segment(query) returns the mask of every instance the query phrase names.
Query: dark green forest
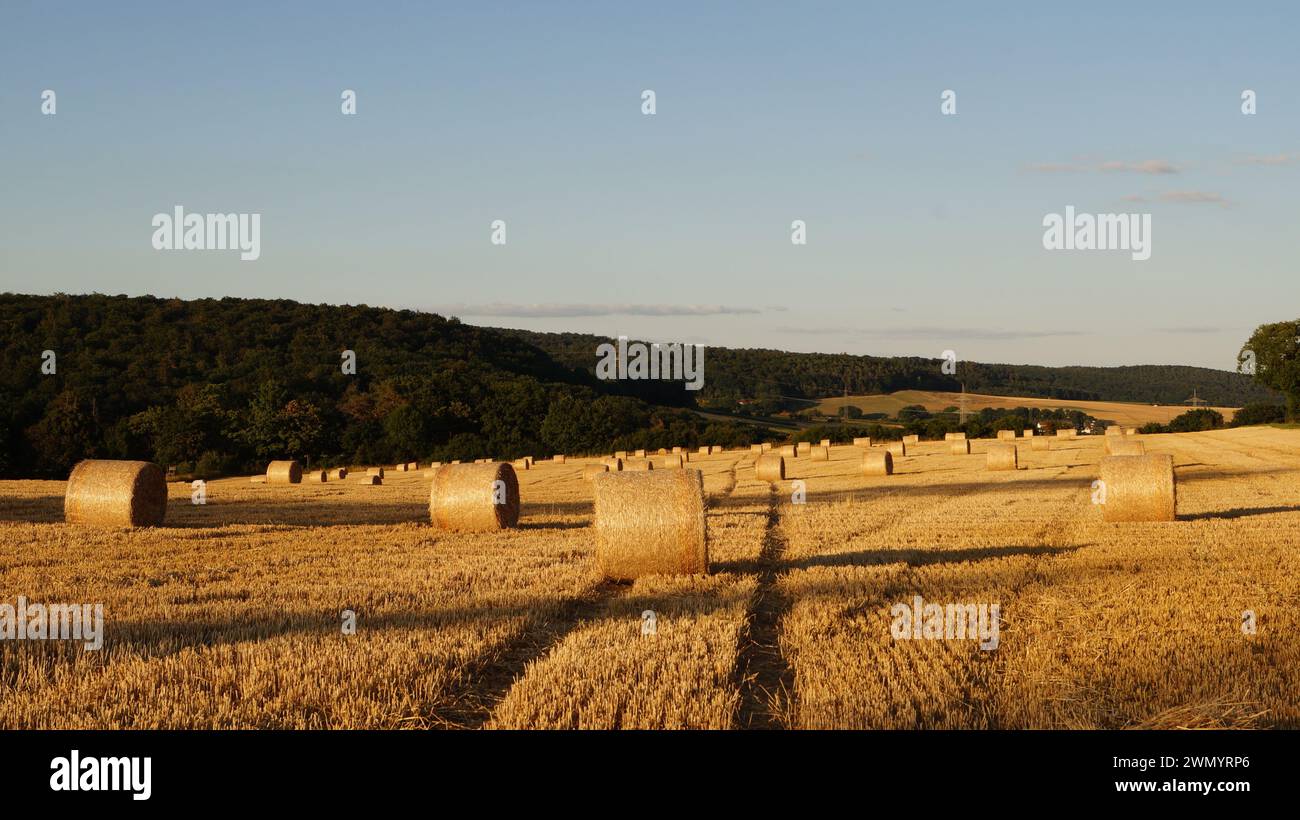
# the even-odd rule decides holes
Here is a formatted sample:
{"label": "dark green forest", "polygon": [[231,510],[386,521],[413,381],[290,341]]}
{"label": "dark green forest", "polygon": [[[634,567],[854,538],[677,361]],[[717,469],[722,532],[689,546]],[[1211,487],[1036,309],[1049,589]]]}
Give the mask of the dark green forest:
{"label": "dark green forest", "polygon": [[[799,407],[799,401],[849,394],[888,393],[903,390],[961,391],[963,381],[968,392],[1075,400],[1123,401],[1156,404],[1182,404],[1196,389],[1198,397],[1213,405],[1239,407],[1252,402],[1279,402],[1281,397],[1245,375],[1233,372],[1177,365],[1148,365],[1117,367],[1057,367],[959,362],[956,375],[944,375],[939,368],[943,360],[913,357],[880,357],[843,354],[795,353],[763,349],[707,348],[705,358],[706,385],[699,393],[699,403],[721,408],[743,399],[758,399],[760,408],[769,412],[776,407]],[[593,370],[593,347],[605,339],[585,334],[555,334],[516,330],[501,331],[546,351],[559,363],[576,370]]]}
{"label": "dark green forest", "polygon": [[[594,375],[596,345],[607,340],[584,334],[543,334],[472,326],[436,314],[361,306],[310,305],[287,301],[228,299],[185,300],[101,295],[40,296],[0,294],[0,475],[63,477],[77,460],[88,457],[149,459],[201,477],[262,469],[270,459],[293,457],[321,466],[596,452],[702,444],[735,446],[787,436],[753,423],[707,419],[692,411],[749,399],[756,407],[851,392],[886,392],[905,388],[960,389],[959,382],[940,373],[939,360],[707,349],[704,390],[697,394],[669,381],[598,381]],[[1186,367],[1050,368],[962,363],[960,373],[969,390],[1024,395],[1179,403],[1193,387],[1210,403],[1233,405],[1276,398],[1238,374]],[[344,373],[342,353],[355,351],[355,373]]]}

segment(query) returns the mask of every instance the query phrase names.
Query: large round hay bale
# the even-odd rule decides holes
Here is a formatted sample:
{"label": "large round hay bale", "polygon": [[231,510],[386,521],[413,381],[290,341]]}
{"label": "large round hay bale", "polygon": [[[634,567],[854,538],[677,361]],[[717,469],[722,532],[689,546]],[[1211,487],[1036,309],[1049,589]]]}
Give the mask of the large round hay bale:
{"label": "large round hay bale", "polygon": [[110,527],[161,526],[165,517],[168,493],[165,475],[159,466],[149,462],[117,460],[83,460],[73,467],[66,484],[64,510],[66,523]]}
{"label": "large round hay bale", "polygon": [[793,458],[797,457],[797,449],[795,445],[782,445],[779,450],[779,455],[785,458]]}
{"label": "large round hay bale", "polygon": [[1055,432],[1055,437],[1064,439],[1072,437],[1071,435],[1073,431],[1065,429],[1057,429]]}
{"label": "large round hay bale", "polygon": [[614,457],[618,459],[627,459],[627,451],[623,450],[619,450],[615,452]]}
{"label": "large round hay bale", "polygon": [[750,452],[756,454],[762,454],[763,450],[761,444],[752,444],[750,447]]}
{"label": "large round hay bale", "polygon": [[675,446],[671,450],[672,454],[675,454],[679,455],[684,453],[684,448],[680,446]]}
{"label": "large round hay bale", "polygon": [[810,456],[812,461],[829,461],[829,446],[818,446],[811,448]]}
{"label": "large round hay bale", "polygon": [[412,461],[407,464],[407,471],[412,472],[418,471],[418,461]]}
{"label": "large round hay bale", "polygon": [[885,449],[895,457],[903,457],[907,455],[907,444],[903,441],[892,441],[887,444]]}
{"label": "large round hay bale", "polygon": [[1049,451],[1050,449],[1051,438],[1044,436],[1036,436],[1030,439],[1030,443],[1031,449],[1035,451]]}
{"label": "large round hay bale", "polygon": [[328,480],[328,475],[327,471],[319,470],[317,471],[312,471],[306,474],[306,481],[309,483],[326,483]]}
{"label": "large round hay bale", "polygon": [[358,483],[367,486],[377,486],[382,485],[383,481],[382,477],[376,475],[368,474],[361,477]]}
{"label": "large round hay bale", "polygon": [[346,478],[348,474],[348,470],[344,467],[334,469],[330,474],[330,478],[336,480],[342,480]]}
{"label": "large round hay bale", "polygon": [[635,457],[639,459],[644,459],[646,456],[646,449],[636,449],[635,452]]}
{"label": "large round hay bale", "polygon": [[684,452],[680,454],[683,461],[683,463],[689,463],[692,459],[692,454],[688,452]]}
{"label": "large round hay bale", "polygon": [[771,442],[765,442],[761,444],[762,452],[767,453],[772,451],[774,446]]}
{"label": "large round hay bale", "polygon": [[555,463],[562,464],[566,463],[566,454],[554,454],[552,457],[552,461]]}
{"label": "large round hay bale", "polygon": [[832,446],[832,441],[828,438],[824,438],[820,440],[820,446],[828,448]]}
{"label": "large round hay bale", "polygon": [[377,477],[382,479],[385,475],[385,471],[383,467],[372,467],[367,469],[367,475]]}
{"label": "large round hay bale", "polygon": [[285,460],[283,461],[272,461],[268,466],[266,474],[268,483],[289,484],[296,484],[302,482],[302,467],[296,460]]}
{"label": "large round hay bale", "polygon": [[1139,429],[1136,427],[1130,427],[1124,427],[1124,434],[1130,436],[1139,434]]}
{"label": "large round hay bale", "polygon": [[780,481],[785,479],[785,460],[780,454],[768,453],[760,456],[755,463],[756,479],[770,481]]}
{"label": "large round hay bale", "polygon": [[518,481],[513,467],[507,463],[496,462],[483,465],[455,465],[442,468],[433,479],[430,496],[430,515],[432,523],[445,529],[464,531],[493,531],[516,526],[519,517],[520,505]]}
{"label": "large round hay bale", "polygon": [[798,442],[796,446],[796,450],[798,457],[806,457],[810,455],[812,447],[811,442]]}
{"label": "large round hay bale", "polygon": [[1100,476],[1104,492],[1102,507],[1103,520],[1113,522],[1174,521],[1176,513],[1176,486],[1171,455],[1113,456],[1102,458],[1100,465]]}
{"label": "large round hay bale", "polygon": [[919,444],[919,435],[915,434],[910,434],[908,435],[904,435],[902,439],[903,443],[909,445],[915,445]]}
{"label": "large round hay bale", "polygon": [[684,465],[683,458],[679,455],[663,455],[661,461],[662,467],[665,469],[681,469]]}
{"label": "large round hay bale", "polygon": [[604,463],[588,464],[583,467],[583,478],[589,480],[593,478],[596,474],[608,472],[610,467]]}
{"label": "large round hay bale", "polygon": [[597,567],[602,576],[617,581],[630,581],[646,575],[667,574],[702,574],[709,571],[703,483],[700,471],[692,469],[641,474],[607,474],[595,476],[593,483]]}
{"label": "large round hay bale", "polygon": [[891,475],[893,471],[893,455],[888,449],[869,449],[864,452],[862,463],[862,471],[868,475]]}
{"label": "large round hay bale", "polygon": [[616,457],[605,462],[606,465],[609,471],[614,472],[619,472],[623,470],[624,466],[623,459]]}
{"label": "large round hay bale", "polygon": [[523,459],[517,459],[512,462],[512,466],[518,470],[522,470],[526,471],[530,469],[528,460],[525,458]]}
{"label": "large round hay bale", "polygon": [[636,458],[627,460],[624,464],[624,471],[638,472],[651,471],[654,469],[653,462],[647,459]]}
{"label": "large round hay bale", "polygon": [[409,472],[409,467],[408,463],[400,463],[393,466],[393,472]]}
{"label": "large round hay bale", "polygon": [[1035,433],[1034,429],[1030,428],[1026,428],[1022,430],[1022,438],[1033,438]]}
{"label": "large round hay bale", "polygon": [[661,456],[666,455],[668,454],[668,450],[662,447],[657,450],[657,454]]}
{"label": "large round hay bale", "polygon": [[990,471],[1018,470],[1018,454],[1016,444],[991,444],[987,452],[986,468]]}
{"label": "large round hay bale", "polygon": [[1016,435],[1014,430],[997,430],[997,440],[1006,440],[1015,439]]}
{"label": "large round hay bale", "polygon": [[1139,440],[1133,440],[1126,437],[1118,437],[1112,442],[1107,441],[1109,454],[1115,456],[1140,456],[1145,455],[1145,450],[1144,443]]}
{"label": "large round hay bale", "polygon": [[950,453],[954,455],[962,455],[970,453],[970,441],[963,439],[958,440],[954,439],[949,441]]}
{"label": "large round hay bale", "polygon": [[853,437],[853,445],[856,446],[871,447],[871,437]]}

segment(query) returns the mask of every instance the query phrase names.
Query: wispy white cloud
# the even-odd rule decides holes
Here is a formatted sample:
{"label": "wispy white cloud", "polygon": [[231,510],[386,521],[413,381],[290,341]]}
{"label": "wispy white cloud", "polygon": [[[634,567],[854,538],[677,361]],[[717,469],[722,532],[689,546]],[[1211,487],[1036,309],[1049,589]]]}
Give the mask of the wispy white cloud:
{"label": "wispy white cloud", "polygon": [[1169,191],[1159,194],[1158,199],[1163,202],[1190,204],[1211,204],[1226,207],[1228,202],[1223,196],[1217,193],[1192,190],[1185,190],[1181,191]]}
{"label": "wispy white cloud", "polygon": [[1300,162],[1300,154],[1296,153],[1281,153],[1272,155],[1250,155],[1236,160],[1236,164],[1243,165],[1280,166],[1295,164]]}
{"label": "wispy white cloud", "polygon": [[444,315],[531,318],[566,318],[622,315],[637,316],[705,316],[758,314],[764,312],[757,308],[714,305],[591,304],[582,303],[534,304],[491,303],[487,304],[459,304],[434,307],[435,311]]}
{"label": "wispy white cloud", "polygon": [[1156,159],[1149,159],[1140,161],[1109,160],[1092,163],[1075,162],[1071,163],[1047,162],[1027,165],[1028,170],[1046,173],[1073,173],[1095,171],[1113,173],[1133,173],[1155,175],[1179,174],[1182,169],[1176,164],[1166,160]]}
{"label": "wispy white cloud", "polygon": [[803,327],[794,326],[780,326],[773,329],[777,332],[805,335],[830,335],[851,338],[878,339],[941,339],[958,342],[964,339],[991,341],[1031,339],[1062,336],[1080,336],[1089,335],[1083,331],[1063,329],[1051,330],[1016,330],[938,326],[906,326],[869,328],[837,326]]}

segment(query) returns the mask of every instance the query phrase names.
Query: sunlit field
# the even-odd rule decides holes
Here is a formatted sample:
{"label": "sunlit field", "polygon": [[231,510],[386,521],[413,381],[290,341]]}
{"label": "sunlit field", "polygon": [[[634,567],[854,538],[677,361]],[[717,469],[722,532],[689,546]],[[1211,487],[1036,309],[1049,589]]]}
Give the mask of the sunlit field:
{"label": "sunlit field", "polygon": [[[829,461],[787,460],[787,481],[757,481],[749,450],[691,457],[709,496],[710,575],[608,583],[595,575],[591,483],[581,477],[584,459],[540,463],[519,474],[523,507],[519,528],[492,534],[448,534],[430,527],[424,473],[390,473],[382,486],[362,486],[354,477],[324,484],[266,485],[240,478],[209,482],[206,505],[193,505],[189,484],[171,484],[166,527],[102,531],[62,523],[63,482],[0,481],[0,602],[103,603],[105,636],[99,652],[70,641],[0,641],[0,728],[1067,728],[1300,726],[1300,430],[1248,429],[1142,437],[1148,452],[1172,454],[1178,480],[1177,522],[1106,524],[1092,501],[1102,437],[1052,441],[1048,452],[1020,443],[1019,471],[986,472],[985,440],[973,441],[971,455],[951,455],[944,442],[920,443],[884,478],[860,474],[861,448],[834,446]],[[999,604],[998,648],[985,651],[974,639],[898,640],[891,633],[891,607],[920,595],[928,602]],[[343,630],[345,609],[356,613],[355,634]],[[645,611],[654,612],[654,630],[642,629]],[[805,503],[791,503],[800,479]]]}

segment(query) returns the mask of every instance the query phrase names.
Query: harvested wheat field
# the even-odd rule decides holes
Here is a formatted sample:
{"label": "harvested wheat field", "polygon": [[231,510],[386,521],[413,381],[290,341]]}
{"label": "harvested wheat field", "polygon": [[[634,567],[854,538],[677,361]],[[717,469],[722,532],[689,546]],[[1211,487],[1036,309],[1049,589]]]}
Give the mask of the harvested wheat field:
{"label": "harvested wheat field", "polygon": [[[863,447],[833,446],[826,461],[787,459],[784,481],[758,480],[748,450],[696,455],[686,467],[703,472],[711,573],[697,576],[645,576],[624,584],[603,580],[596,571],[592,484],[583,469],[604,459],[539,461],[517,475],[522,503],[517,528],[459,533],[430,526],[429,482],[416,473],[391,474],[377,487],[347,478],[322,484],[251,484],[247,477],[209,482],[206,506],[192,506],[190,485],[171,483],[164,527],[127,530],[64,524],[64,482],[0,481],[0,579],[8,601],[103,603],[104,646],[93,652],[72,641],[0,640],[0,728],[949,728],[1300,727],[1300,431],[1249,429],[1141,437],[1147,454],[1172,455],[1177,483],[1177,521],[1106,524],[1092,498],[1103,452],[1101,436],[1055,441],[1047,452],[1020,446],[1018,470],[987,472],[988,440],[972,440],[971,455],[953,454],[944,442],[922,442],[895,460],[893,475],[863,475]],[[996,649],[967,638],[893,637],[891,608],[919,597],[929,604],[998,606]],[[355,634],[344,634],[344,610],[355,612]],[[1247,610],[1255,614],[1255,634],[1242,629]],[[799,480],[807,503],[790,503]]]}

